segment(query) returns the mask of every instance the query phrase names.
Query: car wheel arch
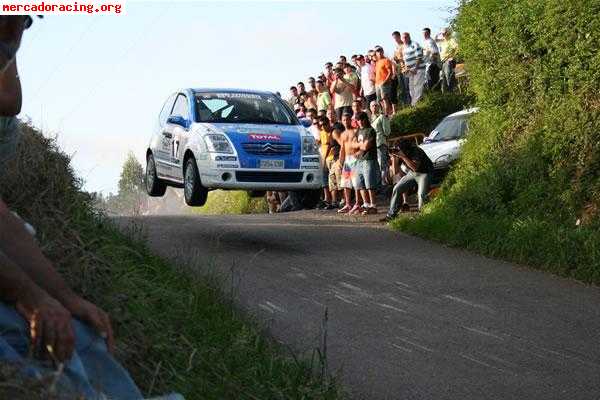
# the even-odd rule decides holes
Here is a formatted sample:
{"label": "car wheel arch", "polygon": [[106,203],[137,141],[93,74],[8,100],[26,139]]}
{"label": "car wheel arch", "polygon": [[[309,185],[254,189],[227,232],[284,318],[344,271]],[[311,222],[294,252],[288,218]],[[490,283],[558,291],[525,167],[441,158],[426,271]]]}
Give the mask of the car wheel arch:
{"label": "car wheel arch", "polygon": [[192,150],[188,148],[185,152],[184,155],[182,162],[183,174],[184,177],[185,175],[185,169],[187,165],[188,160],[192,157],[195,161],[196,159],[196,158]]}

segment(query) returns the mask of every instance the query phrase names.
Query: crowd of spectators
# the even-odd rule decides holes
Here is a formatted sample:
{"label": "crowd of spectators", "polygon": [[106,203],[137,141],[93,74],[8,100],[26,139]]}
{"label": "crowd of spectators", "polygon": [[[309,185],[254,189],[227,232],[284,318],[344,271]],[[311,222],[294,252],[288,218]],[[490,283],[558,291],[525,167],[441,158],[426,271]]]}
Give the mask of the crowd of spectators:
{"label": "crowd of spectators", "polygon": [[[311,121],[309,129],[320,146],[323,175],[323,193],[316,205],[317,209],[333,210],[345,214],[377,214],[377,192],[392,193],[391,204],[385,220],[392,219],[399,211],[408,209],[406,192],[417,186],[419,210],[427,197],[433,164],[422,150],[411,142],[403,142],[391,152],[387,145],[391,132],[390,119],[399,107],[413,106],[418,103],[426,90],[454,91],[455,83],[454,70],[457,45],[449,30],[445,29],[433,39],[429,28],[423,28],[423,45],[412,39],[409,33],[392,32],[395,48],[392,58],[387,56],[382,46],[375,46],[364,53],[352,55],[350,61],[342,54],[336,63],[328,62],[324,64],[324,70],[315,77],[308,77],[308,89],[302,81],[291,87],[286,101],[299,118]],[[279,193],[269,192],[270,212],[295,210],[310,207],[306,195],[297,193]]]}

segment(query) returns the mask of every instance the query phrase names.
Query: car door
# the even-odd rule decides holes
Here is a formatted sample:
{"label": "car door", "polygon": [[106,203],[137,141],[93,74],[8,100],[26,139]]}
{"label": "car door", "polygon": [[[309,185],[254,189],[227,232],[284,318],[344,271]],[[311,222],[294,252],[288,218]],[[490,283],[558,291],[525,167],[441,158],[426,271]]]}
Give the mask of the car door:
{"label": "car door", "polygon": [[164,177],[168,165],[167,163],[170,156],[170,151],[171,141],[163,134],[167,123],[167,120],[171,113],[177,93],[170,95],[164,105],[159,115],[152,142],[150,146],[155,160],[158,177]]}
{"label": "car door", "polygon": [[164,175],[167,179],[179,182],[183,182],[182,165],[182,141],[186,137],[188,128],[191,123],[189,112],[189,103],[186,95],[179,93],[177,97],[170,115],[164,127],[162,134],[164,138],[163,142],[165,147],[161,150],[168,154],[164,163]]}

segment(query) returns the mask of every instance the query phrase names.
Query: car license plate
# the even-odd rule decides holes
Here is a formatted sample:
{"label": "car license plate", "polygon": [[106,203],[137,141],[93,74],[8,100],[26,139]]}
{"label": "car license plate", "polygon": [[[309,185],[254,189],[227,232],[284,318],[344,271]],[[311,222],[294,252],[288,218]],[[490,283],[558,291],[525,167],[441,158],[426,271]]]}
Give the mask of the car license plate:
{"label": "car license plate", "polygon": [[260,168],[263,169],[283,169],[284,167],[284,161],[282,160],[260,160]]}

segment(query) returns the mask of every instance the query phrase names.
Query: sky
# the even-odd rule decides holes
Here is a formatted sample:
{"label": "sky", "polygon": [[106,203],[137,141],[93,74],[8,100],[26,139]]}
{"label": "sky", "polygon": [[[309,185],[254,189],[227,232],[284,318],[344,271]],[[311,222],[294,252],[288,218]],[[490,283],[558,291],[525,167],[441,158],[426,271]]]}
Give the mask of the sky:
{"label": "sky", "polygon": [[206,2],[202,1],[129,1],[125,4],[126,12],[120,15],[80,15],[48,16],[35,22],[25,34],[18,57],[19,73],[22,81],[24,101],[20,118],[31,122],[48,136],[56,137],[61,148],[71,156],[74,169],[84,181],[84,190],[116,193],[121,166],[130,150],[144,166],[145,152],[162,105],[170,93],[185,87],[229,87],[279,91],[286,97],[290,85],[319,74],[325,61],[335,62],[342,53],[348,57],[380,45],[391,55],[395,46],[390,32],[409,31],[415,41],[422,41],[422,27],[430,27],[435,34],[446,25],[456,0],[424,1],[241,1]]}

